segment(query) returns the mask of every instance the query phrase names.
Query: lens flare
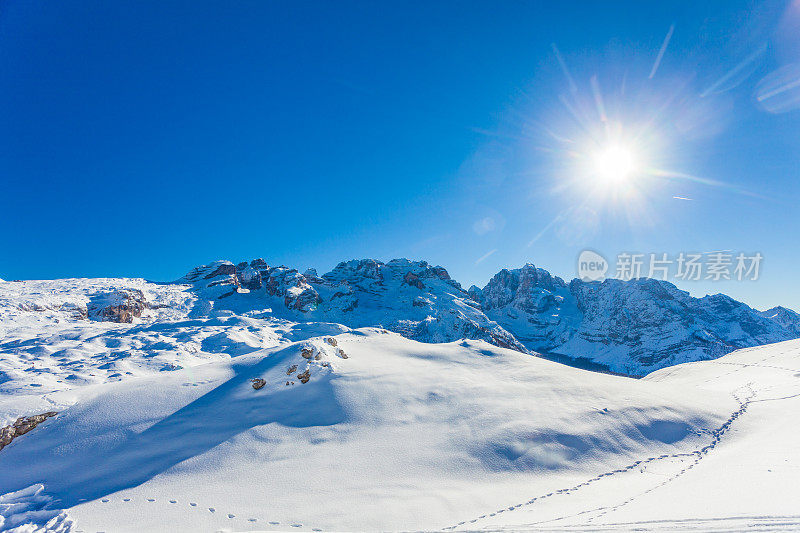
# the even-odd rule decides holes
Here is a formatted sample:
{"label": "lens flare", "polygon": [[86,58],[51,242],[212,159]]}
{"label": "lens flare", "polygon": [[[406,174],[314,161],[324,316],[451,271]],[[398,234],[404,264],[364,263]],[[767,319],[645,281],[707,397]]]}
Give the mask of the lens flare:
{"label": "lens flare", "polygon": [[609,183],[619,183],[624,182],[631,178],[637,168],[637,163],[635,158],[631,149],[622,145],[614,144],[602,148],[594,153],[592,160],[592,167],[595,175],[604,182]]}

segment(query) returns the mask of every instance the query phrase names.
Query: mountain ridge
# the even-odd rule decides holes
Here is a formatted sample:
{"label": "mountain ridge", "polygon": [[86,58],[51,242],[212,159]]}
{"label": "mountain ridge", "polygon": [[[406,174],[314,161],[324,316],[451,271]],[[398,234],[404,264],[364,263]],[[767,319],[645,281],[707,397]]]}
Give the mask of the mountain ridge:
{"label": "mountain ridge", "polygon": [[175,282],[189,284],[211,306],[240,310],[259,305],[252,294],[266,296],[274,313],[294,320],[335,322],[351,327],[383,327],[422,342],[448,342],[463,338],[479,339],[526,353],[552,353],[574,359],[586,359],[619,373],[636,376],[679,363],[717,358],[738,349],[800,337],[800,319],[793,323],[790,309],[780,313],[781,322],[721,293],[695,298],[668,282],[647,278],[586,282],[576,278],[568,282],[529,262],[519,269],[502,269],[482,289],[474,285],[466,291],[443,267],[430,265],[427,261],[358,259],[341,262],[321,277],[314,269],[301,271],[284,266],[270,266],[262,258],[236,264],[225,260],[197,267]]}

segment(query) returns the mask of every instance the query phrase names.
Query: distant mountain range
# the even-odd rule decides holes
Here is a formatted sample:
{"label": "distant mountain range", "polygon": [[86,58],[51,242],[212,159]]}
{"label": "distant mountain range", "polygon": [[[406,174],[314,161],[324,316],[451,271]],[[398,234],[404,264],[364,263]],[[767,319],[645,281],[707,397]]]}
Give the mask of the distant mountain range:
{"label": "distant mountain range", "polygon": [[189,283],[198,297],[193,314],[205,315],[221,308],[238,314],[267,309],[276,316],[298,322],[332,322],[351,327],[379,326],[423,342],[448,342],[464,338],[485,340],[495,345],[590,365],[637,377],[664,367],[686,362],[713,359],[737,349],[792,339],[800,337],[800,315],[782,307],[760,312],[723,294],[695,298],[667,282],[644,278],[628,281],[610,279],[602,282],[566,281],[530,264],[514,270],[503,269],[482,289],[474,286],[466,291],[441,267],[399,258],[385,263],[371,259],[344,261],[322,276],[312,269],[303,272],[283,266],[271,266],[261,259],[236,264],[224,260],[195,268],[176,283]]}

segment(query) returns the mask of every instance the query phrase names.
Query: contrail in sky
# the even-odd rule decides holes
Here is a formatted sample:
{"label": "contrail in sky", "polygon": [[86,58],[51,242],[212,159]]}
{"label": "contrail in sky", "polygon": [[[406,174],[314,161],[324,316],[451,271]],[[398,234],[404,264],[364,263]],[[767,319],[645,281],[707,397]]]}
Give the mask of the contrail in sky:
{"label": "contrail in sky", "polygon": [[665,52],[668,46],[674,31],[674,24],[672,24],[669,29],[660,49],[654,64],[650,73],[647,79],[652,79],[656,73]]}
{"label": "contrail in sky", "polygon": [[477,260],[475,262],[476,265],[488,258],[496,252],[498,251],[497,249],[493,249],[481,257]]}

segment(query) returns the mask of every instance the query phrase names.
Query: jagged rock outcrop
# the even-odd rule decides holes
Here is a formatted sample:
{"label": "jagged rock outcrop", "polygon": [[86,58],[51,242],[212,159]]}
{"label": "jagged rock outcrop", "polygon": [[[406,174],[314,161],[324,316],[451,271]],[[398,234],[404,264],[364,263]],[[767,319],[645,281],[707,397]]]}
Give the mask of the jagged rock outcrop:
{"label": "jagged rock outcrop", "polygon": [[13,424],[0,428],[0,451],[16,438],[29,432],[40,424],[45,420],[58,414],[57,412],[47,412],[41,414],[24,417],[19,417]]}
{"label": "jagged rock outcrop", "polygon": [[142,291],[135,289],[119,289],[110,292],[93,294],[87,307],[87,315],[89,319],[104,321],[122,323],[132,323],[134,318],[141,317],[144,310],[148,308],[148,304]]}

